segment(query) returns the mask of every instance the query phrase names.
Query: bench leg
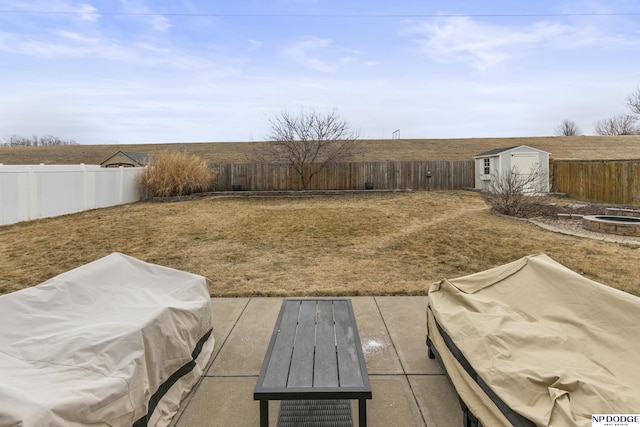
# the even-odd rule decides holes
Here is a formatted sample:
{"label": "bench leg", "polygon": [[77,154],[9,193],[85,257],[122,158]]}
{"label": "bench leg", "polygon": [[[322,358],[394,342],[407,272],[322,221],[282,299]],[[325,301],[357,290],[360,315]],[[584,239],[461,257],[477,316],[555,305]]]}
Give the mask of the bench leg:
{"label": "bench leg", "polygon": [[359,399],[359,427],[366,427],[367,425],[367,418],[366,403],[366,399]]}
{"label": "bench leg", "polygon": [[269,427],[269,401],[265,399],[264,400],[260,400],[260,427]]}

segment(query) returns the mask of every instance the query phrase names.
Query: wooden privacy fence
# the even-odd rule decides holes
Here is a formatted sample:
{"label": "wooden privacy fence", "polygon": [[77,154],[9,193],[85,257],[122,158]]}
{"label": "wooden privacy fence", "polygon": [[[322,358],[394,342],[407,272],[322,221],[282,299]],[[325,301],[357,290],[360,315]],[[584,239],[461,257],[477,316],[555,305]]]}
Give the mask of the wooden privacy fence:
{"label": "wooden privacy fence", "polygon": [[640,160],[600,160],[586,161],[554,160],[551,167],[552,175],[553,190],[568,194],[570,197],[585,201],[620,204],[628,204],[637,203],[640,196]]}
{"label": "wooden privacy fence", "polygon": [[[342,163],[315,174],[307,190],[355,190],[364,189],[368,185],[372,185],[374,189],[452,190],[474,186],[474,160],[447,161],[443,160],[428,161],[362,162]],[[251,163],[235,164],[219,163],[210,165],[214,175],[214,190],[219,191],[241,190],[258,191],[303,190],[301,179],[290,166],[282,164]]]}

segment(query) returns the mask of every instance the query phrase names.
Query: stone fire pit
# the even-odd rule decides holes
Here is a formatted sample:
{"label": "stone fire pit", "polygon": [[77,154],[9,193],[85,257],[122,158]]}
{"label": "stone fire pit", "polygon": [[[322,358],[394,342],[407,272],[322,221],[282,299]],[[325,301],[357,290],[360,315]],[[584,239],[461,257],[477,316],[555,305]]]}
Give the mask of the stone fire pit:
{"label": "stone fire pit", "polygon": [[606,210],[607,215],[588,215],[583,217],[582,222],[583,228],[592,231],[601,232],[625,236],[636,236],[640,237],[640,211],[625,209],[612,209],[610,208]]}

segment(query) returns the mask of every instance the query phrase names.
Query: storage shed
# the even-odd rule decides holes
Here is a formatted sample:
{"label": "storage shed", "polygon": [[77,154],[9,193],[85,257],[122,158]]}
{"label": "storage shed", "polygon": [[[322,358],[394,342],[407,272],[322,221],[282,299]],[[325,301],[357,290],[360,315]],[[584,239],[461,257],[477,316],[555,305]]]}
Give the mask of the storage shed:
{"label": "storage shed", "polygon": [[118,152],[101,163],[101,167],[118,167],[122,166],[127,167],[142,167],[148,165],[150,162],[150,156],[145,153],[122,151],[118,151]]}
{"label": "storage shed", "polygon": [[541,176],[537,188],[532,189],[532,191],[543,192],[548,192],[550,187],[549,180],[549,157],[551,153],[525,145],[495,149],[477,155],[473,157],[475,161],[475,188],[481,190],[489,190],[493,179],[497,177],[504,176],[510,172],[516,173],[520,175],[529,175],[539,169]]}

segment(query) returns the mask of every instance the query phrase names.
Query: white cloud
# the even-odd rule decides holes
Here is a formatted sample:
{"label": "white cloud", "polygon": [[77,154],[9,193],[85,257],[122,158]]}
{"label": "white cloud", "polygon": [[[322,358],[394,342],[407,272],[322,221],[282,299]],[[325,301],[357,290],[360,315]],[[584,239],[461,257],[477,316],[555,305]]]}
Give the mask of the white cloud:
{"label": "white cloud", "polygon": [[250,39],[248,40],[249,46],[249,51],[255,51],[261,49],[264,44],[264,42],[252,39]]}
{"label": "white cloud", "polygon": [[96,21],[102,16],[98,13],[98,9],[88,4],[80,4],[75,7],[77,7],[77,11],[82,20],[92,22]]}
{"label": "white cloud", "polygon": [[165,32],[171,29],[172,25],[169,19],[164,16],[153,16],[149,18],[152,29],[159,32]]}
{"label": "white cloud", "polygon": [[101,60],[110,61],[114,64],[119,63],[121,67],[160,67],[173,70],[207,70],[211,68],[218,69],[217,74],[235,74],[240,62],[232,56],[217,51],[213,48],[203,51],[178,48],[161,40],[152,40],[147,37],[130,35],[121,37],[103,34],[98,31],[86,33],[69,29],[51,29],[39,33],[31,34],[4,32],[0,31],[0,54],[6,53],[47,60],[56,60],[56,64],[50,64],[52,68],[64,68],[65,59],[85,59],[95,64]]}
{"label": "white cloud", "polygon": [[467,17],[451,17],[419,24],[414,24],[402,31],[401,35],[413,38],[418,45],[421,53],[427,54],[435,60],[444,63],[467,62],[472,64],[475,69],[482,71],[521,55],[526,51],[543,45],[547,46],[561,41],[569,36],[575,35],[575,30],[571,27],[557,23],[543,22],[523,28],[494,25],[479,22]]}
{"label": "white cloud", "polygon": [[3,8],[7,10],[20,11],[36,11],[54,14],[59,17],[61,16],[70,17],[84,21],[94,22],[98,20],[101,16],[97,8],[87,3],[59,0],[33,0],[28,2],[22,1],[4,1],[1,3]]}
{"label": "white cloud", "polygon": [[139,52],[135,52],[133,48],[114,40],[109,40],[94,36],[89,36],[75,31],[65,30],[53,30],[37,34],[16,34],[0,32],[0,52],[22,55],[26,57],[47,58],[83,58],[119,60],[125,59],[134,61],[139,60]]}
{"label": "white cloud", "polygon": [[56,32],[61,38],[66,39],[70,41],[84,44],[95,45],[101,41],[97,38],[93,37],[88,37],[82,34],[75,32],[64,30],[60,30]]}
{"label": "white cloud", "polygon": [[146,22],[152,30],[159,32],[166,32],[172,28],[172,23],[168,18],[147,6],[145,0],[120,0],[119,2],[121,5],[124,13],[133,14],[138,21]]}
{"label": "white cloud", "polygon": [[358,55],[356,51],[339,48],[334,48],[332,40],[318,37],[308,37],[289,46],[284,53],[287,58],[301,65],[309,68],[313,70],[328,73],[335,73],[345,64],[356,61]]}

